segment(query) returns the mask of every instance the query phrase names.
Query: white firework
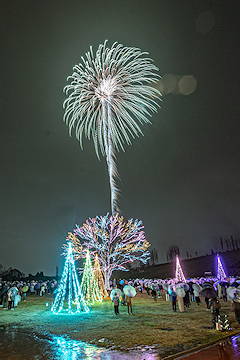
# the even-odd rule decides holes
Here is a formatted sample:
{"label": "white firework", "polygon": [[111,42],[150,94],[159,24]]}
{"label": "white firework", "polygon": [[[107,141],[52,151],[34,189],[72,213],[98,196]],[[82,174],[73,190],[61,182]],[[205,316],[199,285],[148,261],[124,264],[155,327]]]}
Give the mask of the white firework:
{"label": "white firework", "polygon": [[150,58],[146,57],[148,53],[132,47],[126,47],[116,42],[109,48],[106,41],[98,47],[95,57],[91,46],[85,60],[82,56],[82,63],[75,65],[73,74],[69,77],[71,84],[66,86],[64,90],[68,96],[63,105],[65,110],[64,121],[68,124],[70,137],[74,127],[82,149],[83,134],[89,139],[93,139],[97,156],[100,158],[99,149],[107,162],[110,182],[111,196],[111,206],[113,215],[118,210],[117,201],[118,190],[116,184],[117,170],[114,150],[124,150],[124,144],[131,144],[131,139],[143,134],[139,124],[150,123],[151,112],[156,112],[159,105],[157,101],[161,95],[157,89],[149,85],[159,81],[158,69]]}

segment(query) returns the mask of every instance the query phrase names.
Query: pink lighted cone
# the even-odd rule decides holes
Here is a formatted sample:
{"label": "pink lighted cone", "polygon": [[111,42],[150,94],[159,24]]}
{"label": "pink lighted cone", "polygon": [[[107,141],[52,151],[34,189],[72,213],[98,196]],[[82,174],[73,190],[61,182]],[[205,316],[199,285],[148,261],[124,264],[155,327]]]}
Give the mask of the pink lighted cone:
{"label": "pink lighted cone", "polygon": [[176,256],[176,267],[175,278],[177,282],[186,282],[186,280],[182,270],[178,256]]}

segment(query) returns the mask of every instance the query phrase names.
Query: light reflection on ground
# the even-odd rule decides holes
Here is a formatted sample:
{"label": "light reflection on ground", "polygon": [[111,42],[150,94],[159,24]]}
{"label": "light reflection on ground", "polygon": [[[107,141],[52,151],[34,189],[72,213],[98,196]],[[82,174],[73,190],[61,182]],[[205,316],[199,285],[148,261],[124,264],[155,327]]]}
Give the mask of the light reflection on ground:
{"label": "light reflection on ground", "polygon": [[55,349],[55,359],[73,360],[84,359],[89,360],[94,359],[115,360],[134,359],[138,360],[142,359],[149,360],[153,360],[157,357],[153,354],[142,353],[135,351],[131,351],[133,352],[127,354],[121,353],[114,351],[107,350],[103,348],[99,348],[79,341],[65,339],[64,337],[53,336],[53,342],[52,344]]}
{"label": "light reflection on ground", "polygon": [[80,341],[72,340],[64,336],[58,336],[47,333],[40,335],[33,332],[22,329],[18,326],[0,326],[0,359],[35,360],[45,359],[50,360],[77,360],[81,359],[92,360],[154,360],[159,359],[150,348],[148,352],[144,349],[141,351],[134,350],[128,353],[120,352],[97,347]]}
{"label": "light reflection on ground", "polygon": [[239,360],[240,358],[240,335],[236,335],[221,341],[215,345],[209,346],[203,349],[194,351],[190,354],[184,356],[175,357],[176,360],[232,360]]}
{"label": "light reflection on ground", "polygon": [[66,336],[59,336],[53,335],[47,332],[40,334],[20,327],[20,326],[7,325],[5,326],[0,326],[0,360],[46,360],[81,360],[79,359],[93,360],[159,360],[175,354],[174,359],[213,360],[236,360],[240,358],[240,336],[238,335],[221,341],[217,344],[198,351],[196,350],[189,354],[183,355],[181,346],[179,349],[158,349],[158,355],[154,351],[154,346],[143,348],[137,347],[137,349],[124,352],[99,347],[79,341],[73,340]]}

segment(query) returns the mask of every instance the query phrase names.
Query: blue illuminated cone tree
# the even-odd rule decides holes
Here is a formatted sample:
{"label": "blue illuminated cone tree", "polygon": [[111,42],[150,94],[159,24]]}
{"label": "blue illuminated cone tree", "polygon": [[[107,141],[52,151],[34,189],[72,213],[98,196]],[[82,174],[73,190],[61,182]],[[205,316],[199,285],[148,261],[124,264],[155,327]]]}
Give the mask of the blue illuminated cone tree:
{"label": "blue illuminated cone tree", "polygon": [[89,309],[85,301],[82,293],[80,287],[74,261],[74,258],[71,241],[68,245],[66,260],[63,272],[61,279],[55,299],[53,304],[51,310],[54,314],[57,314],[63,310],[65,301],[67,298],[67,312],[72,315],[74,312],[78,313],[81,311],[89,312]]}
{"label": "blue illuminated cone tree", "polygon": [[186,282],[185,276],[184,276],[180,262],[178,256],[176,256],[176,267],[175,278],[177,282]]}
{"label": "blue illuminated cone tree", "polygon": [[86,257],[83,274],[82,273],[81,290],[87,303],[88,304],[92,305],[93,304],[97,301],[102,301],[102,298],[98,284],[94,274],[93,267],[91,261],[89,250],[87,250]]}

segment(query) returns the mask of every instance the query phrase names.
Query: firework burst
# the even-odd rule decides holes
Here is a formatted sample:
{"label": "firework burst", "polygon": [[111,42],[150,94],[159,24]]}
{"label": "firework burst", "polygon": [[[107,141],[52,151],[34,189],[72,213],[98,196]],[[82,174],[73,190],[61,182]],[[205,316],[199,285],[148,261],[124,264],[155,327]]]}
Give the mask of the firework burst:
{"label": "firework burst", "polygon": [[81,58],[82,62],[75,66],[73,74],[68,79],[72,82],[63,89],[68,96],[64,103],[64,120],[69,127],[69,135],[75,127],[76,136],[83,149],[83,136],[93,140],[98,158],[100,158],[100,150],[103,156],[106,156],[110,181],[112,213],[118,211],[117,202],[118,191],[116,184],[117,171],[114,150],[124,150],[124,144],[131,144],[131,139],[143,134],[140,125],[144,123],[150,123],[149,118],[152,112],[156,112],[159,105],[157,101],[161,95],[158,90],[150,85],[159,81],[158,69],[150,58],[145,57],[149,54],[137,48],[123,46],[115,42],[111,48],[107,47],[107,40],[98,49],[95,56],[92,49],[86,53],[86,58]]}

